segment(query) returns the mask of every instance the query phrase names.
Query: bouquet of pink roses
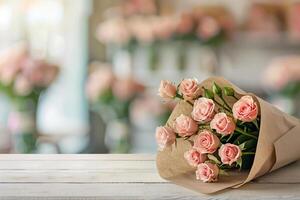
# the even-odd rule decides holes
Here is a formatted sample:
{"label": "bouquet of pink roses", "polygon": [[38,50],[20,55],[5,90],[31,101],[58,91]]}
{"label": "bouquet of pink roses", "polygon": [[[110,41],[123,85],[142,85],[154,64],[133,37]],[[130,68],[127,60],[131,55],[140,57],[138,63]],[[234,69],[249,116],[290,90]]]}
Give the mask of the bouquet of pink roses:
{"label": "bouquet of pink roses", "polygon": [[[299,137],[300,124],[299,120],[280,111],[255,95],[246,93],[222,78],[210,78],[199,84],[196,79],[185,79],[177,86],[168,81],[162,81],[159,90],[159,95],[165,99],[179,98],[180,100],[170,117],[166,125],[156,128],[156,138],[160,150],[157,156],[157,167],[161,176],[178,184],[191,189],[205,193],[212,193],[230,187],[237,187],[259,176],[283,166],[300,158]],[[289,151],[283,147],[289,141]]]}

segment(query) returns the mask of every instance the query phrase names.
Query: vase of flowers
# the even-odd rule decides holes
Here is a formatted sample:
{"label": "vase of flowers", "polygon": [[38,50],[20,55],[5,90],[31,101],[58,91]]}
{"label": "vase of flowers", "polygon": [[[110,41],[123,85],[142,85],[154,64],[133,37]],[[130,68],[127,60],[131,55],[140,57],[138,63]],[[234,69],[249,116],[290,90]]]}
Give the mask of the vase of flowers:
{"label": "vase of flowers", "polygon": [[15,151],[19,153],[33,153],[36,149],[36,142],[38,134],[36,128],[36,112],[39,98],[42,93],[55,79],[58,73],[58,67],[42,59],[33,58],[25,44],[18,44],[15,46],[8,49],[2,54],[0,62],[0,91],[9,97],[13,108],[8,118],[8,129],[15,138]]}

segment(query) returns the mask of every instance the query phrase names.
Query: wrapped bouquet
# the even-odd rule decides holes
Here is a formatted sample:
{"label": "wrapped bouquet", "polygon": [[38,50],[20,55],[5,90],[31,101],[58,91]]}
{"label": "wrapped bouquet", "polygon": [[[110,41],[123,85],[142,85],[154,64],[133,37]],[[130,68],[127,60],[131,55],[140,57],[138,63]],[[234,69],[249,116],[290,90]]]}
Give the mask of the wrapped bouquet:
{"label": "wrapped bouquet", "polygon": [[279,168],[300,158],[300,124],[299,120],[280,111],[270,104],[253,94],[246,93],[231,83],[221,78],[214,77],[198,83],[196,79],[185,79],[177,86],[168,81],[162,81],[159,90],[159,95],[165,99],[172,99],[179,98],[180,100],[171,115],[166,125],[156,128],[156,138],[159,148],[157,159],[157,169],[162,177],[184,187],[203,193],[213,193],[231,187],[238,187],[260,176]]}

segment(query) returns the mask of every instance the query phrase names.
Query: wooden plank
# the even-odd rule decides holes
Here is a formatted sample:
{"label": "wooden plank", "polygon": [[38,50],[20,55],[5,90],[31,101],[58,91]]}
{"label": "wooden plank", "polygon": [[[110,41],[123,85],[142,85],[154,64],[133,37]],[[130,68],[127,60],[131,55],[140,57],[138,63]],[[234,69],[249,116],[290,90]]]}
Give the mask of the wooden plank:
{"label": "wooden plank", "polygon": [[300,199],[300,161],[258,179],[242,188],[232,190],[212,196],[205,195],[196,193],[170,183],[159,177],[156,168],[154,155],[120,155],[114,154],[112,155],[0,155],[0,199],[13,199],[19,197],[23,199],[33,197],[49,199],[50,197],[53,199],[80,199],[80,197],[95,199],[128,199],[200,199],[241,199]]}
{"label": "wooden plank", "polygon": [[63,161],[59,160],[58,161],[54,160],[33,160],[35,161],[29,160],[21,160],[17,161],[0,161],[0,170],[32,170],[36,169],[55,170],[68,170],[66,169],[79,170],[83,169],[86,170],[95,170],[100,169],[98,170],[121,169],[143,169],[147,170],[151,169],[156,170],[156,165],[154,160],[147,160],[143,161],[139,160],[127,160],[123,161],[117,160],[70,160]]}
{"label": "wooden plank", "polygon": [[71,170],[49,171],[45,170],[25,171],[19,170],[17,171],[13,170],[11,171],[7,171],[3,174],[0,170],[0,183],[24,183],[28,182],[35,183],[72,183],[108,183],[137,183],[137,182],[141,183],[160,182],[167,182],[163,179],[154,171],[139,170],[129,171],[115,171],[117,170],[109,171],[93,171],[87,170],[75,171]]}
{"label": "wooden plank", "polygon": [[84,160],[135,160],[155,160],[156,155],[150,154],[79,154],[59,154],[61,155],[53,154],[0,154],[0,161],[15,160],[21,161],[22,160],[36,160],[40,161],[45,160],[51,161],[49,160],[57,161],[62,160],[60,161],[73,160],[79,161]]}
{"label": "wooden plank", "polygon": [[[18,157],[22,160],[0,160],[0,181],[5,182],[14,182],[18,180],[26,183],[26,178],[31,182],[46,182],[49,180],[57,182],[69,182],[71,177],[76,177],[77,182],[86,182],[90,181],[97,182],[100,178],[102,182],[116,182],[118,178],[110,178],[110,175],[117,174],[123,180],[128,179],[128,182],[140,182],[143,173],[145,173],[145,177],[149,177],[144,181],[156,182],[163,181],[157,174],[155,162],[153,156],[144,156],[138,155],[137,159],[145,157],[153,160],[133,160],[134,156],[132,155],[125,155],[124,157],[119,155],[113,155],[110,161],[109,159],[106,155],[102,157],[97,155],[98,160],[95,160],[95,156],[83,156],[83,160],[81,156],[75,155],[68,156],[62,155],[64,156],[52,156],[52,160],[48,160],[46,156],[24,156]],[[299,183],[300,177],[300,162],[298,162],[278,170],[255,181],[265,183],[271,182],[272,183]],[[19,177],[24,177],[21,179],[17,178]],[[131,180],[130,177],[134,177]]]}
{"label": "wooden plank", "polygon": [[5,199],[8,197],[20,197],[24,200],[24,197],[48,197],[57,197],[54,199],[62,199],[62,197],[69,197],[68,200],[72,197],[82,198],[86,199],[88,196],[92,199],[172,199],[179,199],[190,200],[195,199],[212,200],[210,199],[223,200],[227,199],[234,200],[242,199],[255,200],[281,200],[285,199],[292,200],[299,200],[300,196],[299,190],[300,184],[295,184],[291,185],[287,184],[248,184],[245,186],[238,189],[226,190],[228,191],[212,195],[206,195],[187,190],[187,189],[171,184],[144,184],[140,183],[128,184],[108,184],[110,183],[102,184],[31,184],[0,184],[0,196]]}

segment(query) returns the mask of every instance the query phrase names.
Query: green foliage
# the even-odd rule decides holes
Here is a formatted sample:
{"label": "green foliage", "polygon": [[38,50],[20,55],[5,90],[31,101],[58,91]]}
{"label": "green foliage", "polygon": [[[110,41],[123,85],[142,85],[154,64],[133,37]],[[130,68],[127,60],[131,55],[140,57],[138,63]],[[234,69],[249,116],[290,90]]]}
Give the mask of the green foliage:
{"label": "green foliage", "polygon": [[209,154],[207,155],[208,159],[209,159],[215,163],[217,164],[221,164],[221,160],[220,162],[219,159],[215,156],[213,154]]}
{"label": "green foliage", "polygon": [[211,90],[204,88],[204,97],[211,99],[214,99],[214,94]]}
{"label": "green foliage", "polygon": [[222,88],[214,82],[212,86],[212,90],[214,94],[217,94],[218,96],[222,96]]}
{"label": "green foliage", "polygon": [[291,82],[284,87],[280,92],[283,96],[288,96],[286,97],[292,98],[298,95],[299,93],[300,95],[300,83],[299,81],[297,82]]}
{"label": "green foliage", "polygon": [[234,96],[235,93],[233,88],[229,87],[224,87],[223,90],[224,90],[224,94],[227,96]]}

